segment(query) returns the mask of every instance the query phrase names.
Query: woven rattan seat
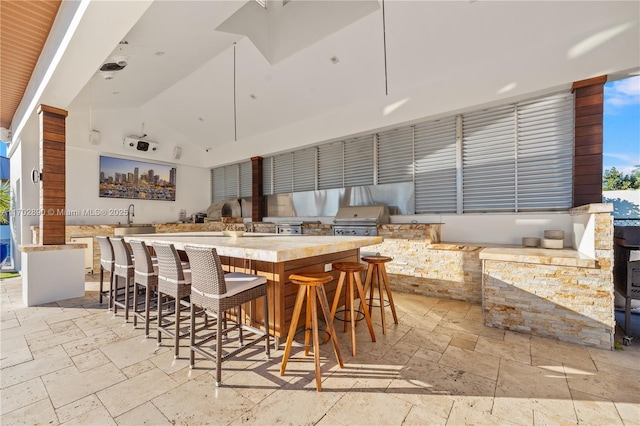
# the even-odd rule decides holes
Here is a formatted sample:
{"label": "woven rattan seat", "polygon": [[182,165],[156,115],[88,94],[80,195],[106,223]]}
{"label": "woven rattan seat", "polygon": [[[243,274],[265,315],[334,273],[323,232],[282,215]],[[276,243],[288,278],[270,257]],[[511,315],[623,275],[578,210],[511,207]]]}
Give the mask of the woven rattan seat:
{"label": "woven rattan seat", "polygon": [[[189,297],[191,290],[191,270],[183,268],[183,264],[178,253],[173,244],[153,243],[153,247],[158,261],[158,268],[157,305],[158,309],[157,318],[157,343],[161,345],[163,333],[174,339],[174,358],[179,357],[179,338],[188,336],[188,331],[182,332],[181,323],[189,319],[189,315],[181,316],[182,312],[190,308]],[[165,305],[162,303],[165,296],[173,298],[174,302],[172,311],[164,312]],[[168,319],[173,314],[173,320]]]}
{"label": "woven rattan seat", "polygon": [[340,367],[344,367],[330,311],[324,285],[333,280],[333,276],[325,273],[301,273],[289,275],[289,281],[299,286],[297,294],[281,366],[280,375],[284,375],[287,363],[290,355],[294,337],[306,295],[307,301],[307,310],[305,314],[305,356],[309,355],[309,335],[312,331],[316,386],[317,391],[321,391],[320,347],[318,329],[317,299],[319,301],[327,326],[327,332],[332,343],[335,355]]}
{"label": "woven rattan seat", "polygon": [[[130,246],[125,242],[123,238],[117,237],[109,237],[113,247],[115,260],[114,265],[114,290],[113,305],[114,315],[117,314],[118,307],[124,308],[125,313],[125,323],[129,318],[129,311],[133,302],[133,297],[134,265]],[[123,290],[124,300],[118,297],[118,294],[121,289]],[[124,282],[123,287],[120,287],[121,278]]]}
{"label": "woven rattan seat", "polygon": [[[207,248],[191,246],[184,246],[189,259],[192,277],[191,290],[190,360],[191,367],[195,367],[195,351],[216,363],[216,384],[220,386],[223,361],[264,340],[267,360],[270,356],[269,335],[268,330],[269,322],[267,292],[267,279],[262,276],[236,272],[225,274],[215,248]],[[264,321],[264,331],[248,325],[242,311],[242,305],[256,300],[263,297]],[[203,308],[207,316],[214,316],[216,325],[215,334],[205,330],[204,335],[198,335],[199,330],[195,329],[195,312],[198,307]],[[237,330],[239,346],[230,350],[223,349],[223,339],[230,341],[230,333]],[[224,315],[233,308],[237,308],[234,321]],[[250,341],[245,342],[244,330],[252,334]],[[215,345],[210,344],[215,340]]]}
{"label": "woven rattan seat", "polygon": [[[357,290],[360,300],[364,300],[365,295],[360,276],[360,272],[366,269],[366,265],[358,262],[338,262],[333,264],[333,268],[341,272],[340,274],[331,310],[331,318],[335,317],[336,312],[343,285],[346,283],[345,291],[344,318],[344,331],[347,332],[347,323],[351,323],[351,332],[352,356],[356,356],[356,311],[354,307],[355,303],[355,291]],[[367,305],[361,303],[358,312],[362,312],[367,323],[372,342],[376,341],[371,319]]]}
{"label": "woven rattan seat", "polygon": [[[113,290],[114,272],[114,254],[112,245],[108,236],[97,236],[96,238],[99,244],[100,250],[100,276],[99,299],[99,303],[103,304],[103,297],[108,298],[108,308],[112,309]],[[109,271],[109,286],[108,290],[104,290],[104,271]]]}
{"label": "woven rattan seat", "polygon": [[[395,324],[398,324],[398,320],[392,293],[390,286],[385,264],[393,260],[391,257],[376,255],[372,256],[365,256],[360,259],[368,263],[367,272],[364,285],[365,293],[369,290],[369,308],[373,307],[374,290],[375,288],[374,281],[377,281],[379,301],[383,334],[386,333],[385,306],[383,292],[383,288],[388,298]],[[362,301],[366,301],[366,298],[362,298],[361,302],[361,306],[366,305]]]}
{"label": "woven rattan seat", "polygon": [[[145,326],[145,336],[149,337],[149,331],[150,321],[157,318],[150,318],[151,302],[151,295],[157,291],[158,279],[158,270],[157,259],[155,264],[148,248],[143,241],[131,240],[129,241],[134,257],[134,282],[133,293],[134,297],[133,306],[133,316],[134,328],[137,324],[137,318],[143,319]],[[138,301],[139,287],[143,287],[145,295],[144,302],[144,307],[141,311]]]}

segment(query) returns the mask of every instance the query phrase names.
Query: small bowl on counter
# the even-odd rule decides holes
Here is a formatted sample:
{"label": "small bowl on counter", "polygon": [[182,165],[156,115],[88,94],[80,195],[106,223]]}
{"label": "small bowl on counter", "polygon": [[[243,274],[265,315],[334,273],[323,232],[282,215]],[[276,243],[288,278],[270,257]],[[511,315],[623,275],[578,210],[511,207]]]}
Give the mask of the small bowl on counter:
{"label": "small bowl on counter", "polygon": [[540,244],[540,238],[534,237],[523,237],[522,240],[522,245],[525,247],[538,247]]}

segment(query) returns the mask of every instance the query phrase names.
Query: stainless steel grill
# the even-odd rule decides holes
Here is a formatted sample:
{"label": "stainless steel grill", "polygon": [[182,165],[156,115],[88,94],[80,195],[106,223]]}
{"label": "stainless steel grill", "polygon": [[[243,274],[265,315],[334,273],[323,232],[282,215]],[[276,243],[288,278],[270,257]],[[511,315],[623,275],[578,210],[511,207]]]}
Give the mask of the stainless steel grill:
{"label": "stainless steel grill", "polygon": [[342,236],[378,236],[378,225],[389,223],[390,219],[389,209],[387,205],[372,205],[370,206],[348,206],[339,208],[334,220],[332,228],[333,235]]}

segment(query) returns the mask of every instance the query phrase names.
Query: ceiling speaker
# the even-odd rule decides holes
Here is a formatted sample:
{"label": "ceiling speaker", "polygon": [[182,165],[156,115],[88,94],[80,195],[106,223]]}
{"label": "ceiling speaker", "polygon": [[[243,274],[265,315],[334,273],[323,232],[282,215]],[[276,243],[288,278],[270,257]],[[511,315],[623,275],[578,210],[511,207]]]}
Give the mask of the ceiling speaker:
{"label": "ceiling speaker", "polygon": [[98,145],[100,142],[100,132],[95,130],[92,130],[90,133],[90,143],[93,145]]}
{"label": "ceiling speaker", "polygon": [[182,154],[182,148],[180,147],[175,147],[173,153],[173,158],[176,159],[180,159]]}

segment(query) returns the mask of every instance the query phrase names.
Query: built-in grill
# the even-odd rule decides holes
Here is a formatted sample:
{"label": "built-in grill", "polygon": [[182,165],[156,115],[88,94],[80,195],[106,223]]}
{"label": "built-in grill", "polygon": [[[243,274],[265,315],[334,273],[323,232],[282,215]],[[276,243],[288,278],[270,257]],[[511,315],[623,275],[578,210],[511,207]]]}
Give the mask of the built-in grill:
{"label": "built-in grill", "polygon": [[276,234],[302,234],[302,226],[303,222],[301,220],[300,222],[294,221],[295,222],[279,223],[276,224]]}
{"label": "built-in grill", "polygon": [[389,223],[390,219],[389,209],[387,205],[371,205],[369,206],[352,206],[340,207],[334,219],[332,229],[333,235],[340,236],[378,236],[378,225]]}

